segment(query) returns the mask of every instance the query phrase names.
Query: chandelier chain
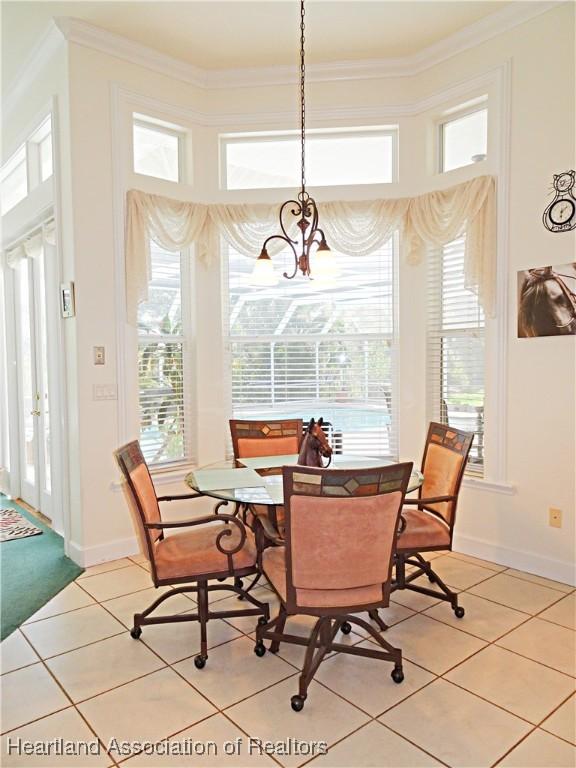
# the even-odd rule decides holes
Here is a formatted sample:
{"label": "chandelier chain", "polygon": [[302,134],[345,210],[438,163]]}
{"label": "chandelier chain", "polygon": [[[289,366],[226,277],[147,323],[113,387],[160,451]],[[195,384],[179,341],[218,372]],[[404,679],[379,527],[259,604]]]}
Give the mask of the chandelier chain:
{"label": "chandelier chain", "polygon": [[300,26],[301,30],[300,44],[300,85],[301,107],[301,192],[303,197],[305,192],[305,101],[305,52],[304,48],[305,38],[305,24],[304,17],[305,15],[304,0],[301,0],[300,7],[301,22]]}

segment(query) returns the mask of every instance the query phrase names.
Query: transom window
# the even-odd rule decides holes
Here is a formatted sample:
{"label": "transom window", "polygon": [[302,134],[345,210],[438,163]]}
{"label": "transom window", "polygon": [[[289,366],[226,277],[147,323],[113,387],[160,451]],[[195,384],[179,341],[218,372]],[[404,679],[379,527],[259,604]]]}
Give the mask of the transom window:
{"label": "transom window", "polygon": [[177,129],[147,116],[134,113],[133,120],[133,152],[134,172],[140,174],[179,183],[181,179],[181,159],[182,132]]}
{"label": "transom window", "polygon": [[35,189],[53,175],[52,118],[49,114],[39,126],[16,151],[3,166],[0,175],[0,182],[1,192],[0,197],[2,214],[6,214],[27,197]]}
{"label": "transom window", "polygon": [[444,172],[475,163],[485,159],[487,155],[487,144],[488,110],[486,106],[480,107],[476,106],[466,110],[462,109],[448,119],[442,122],[440,126],[440,170]]}
{"label": "transom window", "polygon": [[[336,285],[300,278],[289,281],[282,278],[272,289],[251,286],[253,261],[227,248],[227,273],[225,281],[225,326],[228,330],[228,350],[231,375],[231,405],[234,418],[317,418],[321,416],[332,425],[338,449],[345,453],[396,458],[397,452],[395,389],[396,349],[395,320],[395,247],[392,239],[382,250],[365,257],[347,258],[337,255],[340,271]],[[290,255],[286,254],[284,265],[280,254],[274,258],[280,272],[288,268]]]}
{"label": "transom window", "polygon": [[[307,131],[306,146],[306,176],[308,185],[313,186],[390,183],[396,180],[397,129],[389,129],[325,132]],[[228,189],[242,189],[298,187],[300,183],[300,137],[295,133],[278,134],[241,134],[221,136],[222,170],[222,187]]]}

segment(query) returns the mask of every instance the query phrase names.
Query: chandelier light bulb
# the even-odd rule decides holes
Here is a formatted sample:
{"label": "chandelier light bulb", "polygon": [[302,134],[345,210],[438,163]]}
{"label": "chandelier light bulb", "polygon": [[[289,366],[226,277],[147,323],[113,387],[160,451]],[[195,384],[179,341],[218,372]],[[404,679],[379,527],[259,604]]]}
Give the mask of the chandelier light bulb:
{"label": "chandelier light bulb", "polygon": [[269,287],[274,286],[278,283],[278,278],[273,266],[272,260],[264,248],[255,262],[251,278],[251,284],[260,287]]}

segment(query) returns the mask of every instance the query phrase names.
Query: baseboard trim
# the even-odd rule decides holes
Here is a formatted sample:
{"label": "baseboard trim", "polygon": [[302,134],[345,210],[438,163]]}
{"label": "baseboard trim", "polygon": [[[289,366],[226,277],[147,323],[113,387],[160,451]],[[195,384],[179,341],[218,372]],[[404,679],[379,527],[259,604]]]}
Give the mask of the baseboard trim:
{"label": "baseboard trim", "polygon": [[140,552],[139,543],[135,536],[129,538],[121,539],[90,547],[83,547],[72,541],[69,542],[67,549],[67,555],[75,562],[83,568],[137,554]]}
{"label": "baseboard trim", "polygon": [[576,587],[576,570],[574,563],[548,558],[533,552],[513,549],[488,541],[468,536],[455,534],[453,550],[502,565],[571,585]]}

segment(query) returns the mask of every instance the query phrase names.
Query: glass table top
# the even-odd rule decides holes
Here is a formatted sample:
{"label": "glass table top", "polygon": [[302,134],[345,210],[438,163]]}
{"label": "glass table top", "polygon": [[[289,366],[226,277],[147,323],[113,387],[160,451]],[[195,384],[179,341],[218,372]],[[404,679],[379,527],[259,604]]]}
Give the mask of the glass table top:
{"label": "glass table top", "polygon": [[[192,490],[221,500],[252,504],[271,505],[283,505],[283,478],[281,470],[283,465],[297,465],[297,454],[293,455],[261,457],[250,459],[243,459],[237,462],[233,459],[217,462],[194,470],[186,476],[185,481]],[[341,454],[333,455],[330,468],[341,469],[371,468],[388,465],[394,463],[375,458]],[[423,474],[414,468],[409,483],[408,492],[418,489],[423,483]]]}

